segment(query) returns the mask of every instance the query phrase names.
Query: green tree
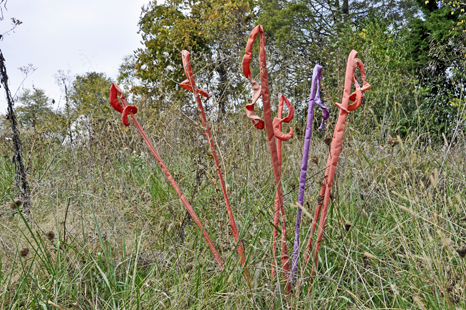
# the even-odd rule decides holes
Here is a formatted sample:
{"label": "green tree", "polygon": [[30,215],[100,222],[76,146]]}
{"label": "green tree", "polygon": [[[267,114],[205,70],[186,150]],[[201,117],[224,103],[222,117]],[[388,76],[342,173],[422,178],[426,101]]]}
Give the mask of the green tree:
{"label": "green tree", "polygon": [[[290,1],[274,0],[262,0],[258,3],[261,8],[257,23],[262,24],[266,33],[271,56],[270,61],[271,88],[276,92],[286,92],[292,100],[304,102],[309,90],[314,65],[318,63],[324,66],[324,81],[329,91],[340,83],[345,70],[347,56],[354,47],[352,43],[356,33],[363,29],[367,20],[376,17],[383,22],[385,31],[398,28],[409,20],[419,9],[411,0],[395,0],[389,1],[373,0],[369,1],[351,0],[294,0]],[[298,119],[305,109],[298,104],[297,109]],[[328,93],[332,100],[340,100]]]}
{"label": "green tree", "polygon": [[80,115],[88,115],[98,119],[107,119],[115,115],[111,111],[111,107],[108,102],[110,86],[111,86],[112,82],[104,73],[93,72],[89,72],[82,75],[77,75],[72,84],[69,94],[69,98],[74,110],[75,114]]}
{"label": "green tree", "polygon": [[44,90],[40,89],[33,88],[32,90],[28,89],[24,90],[18,98],[18,102],[22,104],[22,106],[17,107],[15,111],[19,122],[24,128],[31,128],[35,130],[40,127],[43,127],[49,118],[49,116],[53,114],[52,105],[52,100],[46,95]]}
{"label": "green tree", "polygon": [[185,3],[180,1],[167,1],[159,6],[156,1],[151,1],[142,10],[141,17],[139,23],[139,31],[142,37],[145,47],[135,51],[136,60],[135,69],[137,77],[141,79],[145,86],[139,89],[139,93],[146,93],[161,100],[173,89],[181,90],[177,85],[182,80],[184,75],[181,58],[181,50],[187,49],[193,52],[200,52],[206,50],[207,41],[207,37],[201,26],[199,13],[191,9],[192,2]]}
{"label": "green tree", "polygon": [[456,4],[453,0],[450,5],[433,0],[427,1],[416,0],[423,12],[423,16],[414,20],[409,24],[410,32],[408,38],[410,42],[410,52],[413,58],[412,68],[416,73],[416,78],[419,82],[418,90],[422,97],[420,105],[420,112],[423,118],[429,121],[430,130],[439,137],[441,133],[451,134],[451,129],[456,126],[456,122],[460,112],[458,100],[466,86],[465,58],[466,54],[464,24],[466,17],[463,5]]}
{"label": "green tree", "polygon": [[178,85],[185,77],[182,65],[181,53],[184,49],[194,53],[192,57],[194,70],[203,67],[202,78],[197,79],[199,83],[207,83],[201,86],[215,93],[220,113],[225,113],[229,99],[235,98],[231,91],[242,88],[242,80],[231,78],[241,72],[237,59],[244,47],[246,35],[250,29],[246,27],[253,16],[248,1],[240,0],[216,1],[212,0],[192,1],[169,0],[160,5],[153,1],[143,8],[139,24],[140,30],[145,47],[135,51],[136,60],[134,68],[137,77],[141,79],[144,87],[139,87],[139,92],[148,94],[161,101],[169,99],[173,101],[172,95],[177,100],[186,96]]}
{"label": "green tree", "polygon": [[[408,29],[403,27],[397,28],[380,15],[367,18],[356,27],[347,30],[343,35],[347,40],[341,44],[345,50],[355,49],[359,52],[359,56],[363,61],[365,65],[367,81],[372,85],[370,91],[365,94],[366,101],[362,108],[362,113],[355,113],[350,116],[360,124],[366,124],[360,128],[367,134],[381,133],[381,138],[386,138],[387,135],[395,136],[399,134],[403,136],[415,128],[422,132],[425,127],[420,128],[420,123],[418,105],[420,97],[416,92],[416,85],[414,77],[415,71],[411,68],[412,56],[409,49],[410,43],[407,39]],[[331,99],[336,102],[341,93]]]}
{"label": "green tree", "polygon": [[44,137],[61,137],[64,133],[66,129],[66,117],[58,110],[53,109],[52,105],[55,101],[49,98],[42,89],[25,89],[18,98],[18,102],[22,104],[15,109],[15,111],[18,121],[24,129],[32,129],[34,133],[44,135]]}

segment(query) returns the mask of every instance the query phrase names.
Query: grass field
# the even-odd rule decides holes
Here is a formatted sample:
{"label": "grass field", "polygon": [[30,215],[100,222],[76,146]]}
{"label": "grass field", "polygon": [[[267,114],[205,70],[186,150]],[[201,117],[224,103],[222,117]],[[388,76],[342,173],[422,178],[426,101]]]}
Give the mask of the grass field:
{"label": "grass field", "polygon": [[[26,218],[9,204],[15,197],[14,173],[9,142],[2,142],[0,164],[0,238],[0,309],[353,309],[466,309],[466,212],[465,143],[461,135],[451,144],[428,145],[422,135],[410,135],[389,145],[387,134],[376,130],[370,135],[353,127],[349,118],[321,252],[317,275],[309,295],[310,266],[300,275],[301,287],[288,296],[284,294],[281,276],[271,278],[273,206],[275,187],[270,156],[264,132],[256,130],[245,116],[231,116],[224,122],[211,122],[233,210],[245,249],[253,283],[251,291],[243,278],[214,164],[198,117],[176,111],[149,121],[143,118],[141,122],[167,165],[197,213],[226,263],[225,271],[221,272],[195,224],[187,218],[185,209],[133,126],[124,129],[122,124],[99,124],[92,141],[73,150],[35,136],[24,137],[24,149],[32,195],[31,217]],[[283,182],[287,214],[288,250],[292,250],[297,197],[296,191],[301,163],[303,137],[298,135],[283,144]],[[315,133],[312,139],[310,156],[317,156],[318,162],[310,162],[305,200],[305,208],[313,215],[329,150],[322,137],[333,134],[330,125],[326,133]],[[311,220],[304,214],[301,229],[300,268]]]}

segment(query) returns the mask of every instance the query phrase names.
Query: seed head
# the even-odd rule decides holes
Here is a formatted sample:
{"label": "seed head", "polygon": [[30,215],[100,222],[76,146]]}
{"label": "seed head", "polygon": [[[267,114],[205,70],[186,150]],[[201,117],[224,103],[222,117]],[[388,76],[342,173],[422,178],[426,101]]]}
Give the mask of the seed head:
{"label": "seed head", "polygon": [[46,235],[49,240],[52,241],[54,239],[55,235],[53,231],[48,231]]}
{"label": "seed head", "polygon": [[388,140],[388,144],[392,147],[397,146],[395,145],[399,144],[399,140],[396,138],[389,137]]}
{"label": "seed head", "polygon": [[461,246],[463,247],[456,247],[455,249],[461,258],[464,258],[466,255],[466,245]]}
{"label": "seed head", "polygon": [[29,249],[27,248],[22,248],[24,249],[20,250],[20,252],[19,252],[21,257],[26,257],[29,253]]}
{"label": "seed head", "polygon": [[330,148],[332,141],[332,137],[328,136],[326,136],[323,140],[325,144],[327,144]]}
{"label": "seed head", "polygon": [[319,195],[317,201],[318,205],[322,205],[324,200],[324,196],[323,195]]}
{"label": "seed head", "polygon": [[318,165],[318,157],[316,156],[312,156],[311,158],[311,162],[312,162],[317,165]]}
{"label": "seed head", "polygon": [[14,210],[18,207],[19,208],[22,204],[22,200],[17,198],[18,199],[16,199],[12,202],[10,203],[10,207],[13,211]]}

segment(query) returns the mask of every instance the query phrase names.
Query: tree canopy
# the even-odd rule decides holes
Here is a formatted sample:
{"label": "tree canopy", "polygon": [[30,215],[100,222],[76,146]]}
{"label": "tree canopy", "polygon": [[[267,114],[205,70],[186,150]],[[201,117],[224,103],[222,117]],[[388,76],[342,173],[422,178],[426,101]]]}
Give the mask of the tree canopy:
{"label": "tree canopy", "polygon": [[[167,0],[160,4],[153,0],[142,8],[139,24],[139,32],[144,46],[124,58],[120,66],[118,80],[125,90],[134,94],[133,100],[142,100],[156,113],[170,106],[195,108],[192,95],[179,87],[179,83],[186,79],[181,60],[181,50],[189,50],[198,86],[212,94],[212,99],[205,100],[206,110],[217,118],[242,111],[244,104],[250,101],[250,85],[242,74],[241,60],[249,33],[255,25],[262,24],[266,33],[266,41],[270,90],[273,98],[283,93],[294,103],[298,124],[303,124],[313,67],[317,62],[324,67],[322,86],[324,99],[329,107],[340,100],[342,78],[348,53],[355,48],[366,65],[366,74],[373,87],[366,97],[368,104],[363,106],[374,116],[368,120],[366,114],[354,116],[355,121],[364,122],[366,130],[381,124],[394,134],[406,135],[413,130],[431,132],[431,137],[441,137],[442,133],[450,135],[458,122],[466,120],[464,113],[463,94],[466,84],[465,60],[466,56],[466,4],[459,1],[413,0],[225,0]],[[108,103],[108,91],[112,81],[104,73],[88,72],[82,75],[66,77],[67,118],[68,122],[83,114],[103,119],[115,116]],[[51,110],[50,101],[42,89],[26,90],[18,100],[24,104],[18,108],[18,117],[24,126],[35,128],[45,115],[62,112]],[[252,67],[252,75],[260,73],[255,56]]]}
{"label": "tree canopy", "polygon": [[[162,4],[152,1],[143,8],[139,25],[141,35],[145,47],[135,51],[135,74],[143,83],[137,90],[161,101],[166,100],[168,94],[173,95],[175,100],[185,96],[178,84],[185,79],[181,58],[181,50],[187,50],[194,53],[193,68],[203,67],[208,69],[207,78],[216,82],[205,86],[216,93],[220,112],[225,114],[230,87],[240,87],[231,81],[231,76],[239,72],[238,57],[243,46],[249,29],[245,25],[250,25],[253,16],[249,1],[240,0],[216,1],[212,0],[200,1],[191,1],[169,0]],[[236,62],[232,62],[232,56]]]}
{"label": "tree canopy", "polygon": [[111,107],[108,102],[109,91],[112,81],[103,73],[93,72],[89,72],[82,75],[76,76],[72,83],[69,97],[72,103],[74,112],[77,116],[82,114],[92,116],[95,118],[107,118],[111,117]]}

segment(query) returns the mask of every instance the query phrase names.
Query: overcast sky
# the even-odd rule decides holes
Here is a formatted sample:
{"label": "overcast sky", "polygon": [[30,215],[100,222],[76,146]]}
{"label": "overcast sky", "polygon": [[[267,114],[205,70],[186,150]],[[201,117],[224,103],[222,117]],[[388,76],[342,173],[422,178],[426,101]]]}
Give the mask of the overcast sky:
{"label": "overcast sky", "polygon": [[[24,77],[17,68],[31,64],[38,69],[23,83],[25,88],[34,87],[44,89],[47,95],[55,100],[57,105],[63,106],[64,102],[59,86],[55,82],[54,75],[60,70],[69,71],[74,75],[91,71],[104,72],[112,79],[116,78],[118,68],[124,56],[131,54],[136,48],[141,47],[141,37],[137,32],[141,7],[150,0],[7,0],[7,11],[2,6],[4,18],[0,23],[0,34],[4,33],[11,28],[11,18],[13,17],[24,22],[14,32],[4,36],[0,46],[6,60],[7,73],[10,79],[9,85],[12,93],[15,93]],[[0,113],[5,115],[7,106],[3,87],[0,91]]]}

